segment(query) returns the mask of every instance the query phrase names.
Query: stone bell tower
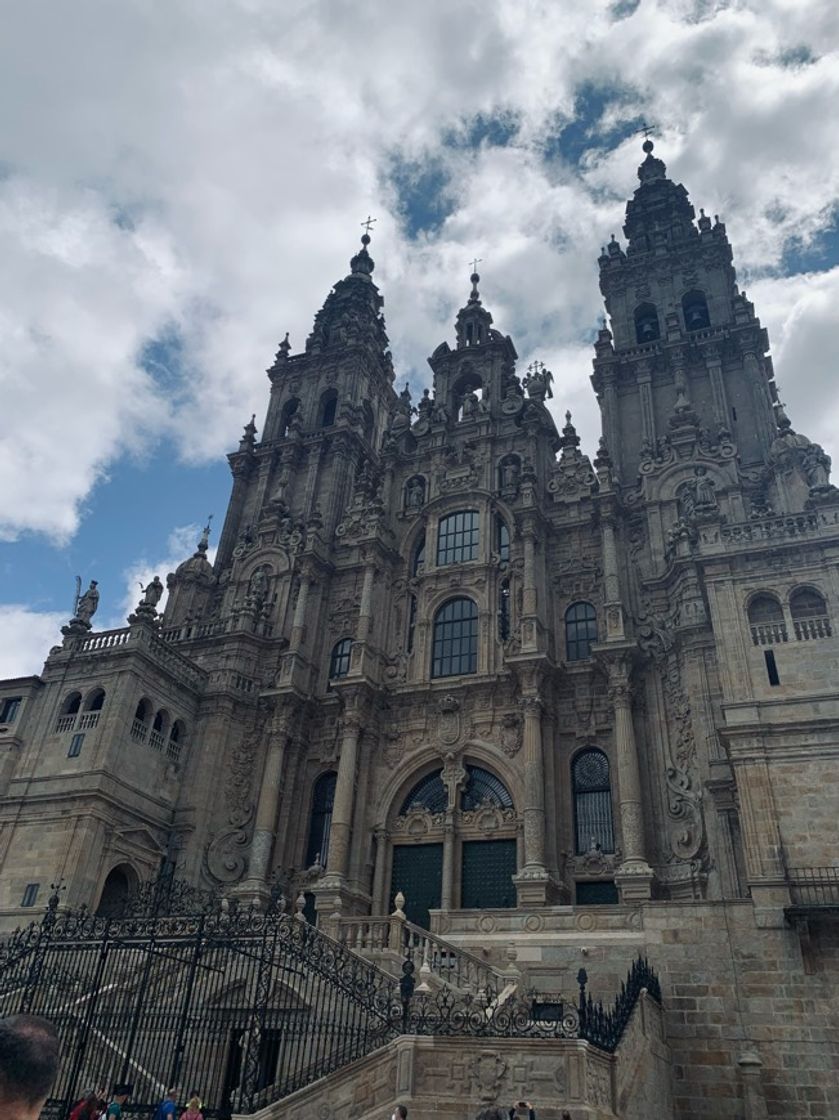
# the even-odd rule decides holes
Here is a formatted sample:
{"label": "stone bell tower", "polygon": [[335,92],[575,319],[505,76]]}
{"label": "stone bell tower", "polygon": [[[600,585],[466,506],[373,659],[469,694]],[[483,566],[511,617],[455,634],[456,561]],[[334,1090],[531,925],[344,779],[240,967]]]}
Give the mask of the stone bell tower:
{"label": "stone bell tower", "polygon": [[745,294],[738,290],[725,224],[700,212],[698,222],[684,186],[668,179],[664,162],[653,155],[653,141],[644,142],[645,158],[638,169],[640,184],[626,208],[624,249],[614,237],[600,255],[600,283],[609,320],[598,336],[593,383],[603,412],[604,434],[621,480],[630,483],[641,468],[678,446],[683,428],[697,425],[706,444],[736,445],[742,465],[749,468],[763,464],[777,432],[772,408],[777,399],[767,335]]}

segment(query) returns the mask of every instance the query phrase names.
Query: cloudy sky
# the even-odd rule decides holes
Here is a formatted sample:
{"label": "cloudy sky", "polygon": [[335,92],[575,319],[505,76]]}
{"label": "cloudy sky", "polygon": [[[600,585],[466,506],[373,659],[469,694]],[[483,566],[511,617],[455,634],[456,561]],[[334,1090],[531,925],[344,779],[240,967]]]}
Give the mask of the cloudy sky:
{"label": "cloudy sky", "polygon": [[166,572],[191,551],[207,512],[222,520],[230,485],[225,458],[252,411],[263,416],[269,386],[264,373],[285,330],[298,350],[332,282],[344,275],[366,214],[377,216],[373,249],[398,376],[420,390],[429,373],[425,358],[445,338],[468,291],[468,260],[480,256],[483,300],[526,364],[537,356],[554,370],[557,416],[570,407],[590,453],[600,430],[589,379],[592,339],[600,308],[596,259],[636,185],[641,121],[657,127],[657,153],[699,206],[727,221],[740,280],[770,331],[777,377],[794,425],[838,455],[839,289],[839,7],[834,0],[546,0],[379,0],[127,0],[123,3],[5,0],[0,70],[0,676],[36,672],[71,610],[75,574],[100,580],[99,626],[121,626],[141,580]]}

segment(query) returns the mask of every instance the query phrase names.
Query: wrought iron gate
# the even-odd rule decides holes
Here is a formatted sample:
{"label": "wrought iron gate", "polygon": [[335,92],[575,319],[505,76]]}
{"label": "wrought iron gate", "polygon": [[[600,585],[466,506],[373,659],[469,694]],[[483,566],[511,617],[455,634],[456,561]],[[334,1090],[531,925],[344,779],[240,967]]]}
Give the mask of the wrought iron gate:
{"label": "wrought iron gate", "polygon": [[0,1015],[24,1012],[48,1017],[59,1029],[64,1061],[44,1117],[64,1120],[85,1088],[122,1081],[134,1086],[126,1114],[147,1116],[171,1084],[198,1093],[206,1103],[205,1116],[224,1118],[235,1112],[250,1112],[367,1053],[394,1036],[400,1015],[398,983],[302,921],[273,908],[269,913],[232,909],[223,903],[196,913],[136,913],[118,918],[96,917],[85,911],[58,911],[56,895],[43,921],[13,935],[0,949]]}
{"label": "wrought iron gate", "polygon": [[585,971],[578,973],[579,998],[519,996],[502,1002],[493,990],[466,994],[449,988],[414,992],[413,963],[406,958],[401,979],[392,978],[296,915],[284,914],[281,899],[264,913],[168,884],[149,886],[121,916],[95,916],[84,910],[60,910],[56,891],[43,918],[0,942],[0,1016],[23,1012],[48,1017],[59,1029],[64,1060],[43,1118],[65,1120],[83,1089],[122,1081],[134,1087],[125,1115],[148,1117],[169,1085],[203,1097],[205,1117],[223,1119],[234,1113],[250,1113],[377,1049],[399,1034],[582,1038],[605,1050],[615,1050],[642,987],[660,999],[658,981],[646,961],[637,961],[611,1011],[587,997]]}

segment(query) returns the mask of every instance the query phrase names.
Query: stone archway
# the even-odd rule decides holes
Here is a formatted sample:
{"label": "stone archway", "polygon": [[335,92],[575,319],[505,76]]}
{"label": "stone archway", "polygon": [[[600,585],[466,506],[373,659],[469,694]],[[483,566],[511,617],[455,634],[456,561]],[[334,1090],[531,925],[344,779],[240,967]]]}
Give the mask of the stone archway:
{"label": "stone archway", "polygon": [[95,914],[100,917],[110,917],[119,916],[124,910],[129,899],[137,890],[139,883],[139,879],[135,870],[128,864],[120,864],[113,868],[109,873],[104,882]]}
{"label": "stone archway", "polygon": [[508,908],[517,905],[513,878],[519,865],[518,848],[519,823],[512,797],[503,781],[482,763],[449,759],[444,766],[433,769],[415,782],[397,802],[388,821],[380,858],[389,850],[390,860],[388,907],[392,912],[395,895],[401,891],[406,898],[405,911],[409,920],[427,929],[431,910]]}

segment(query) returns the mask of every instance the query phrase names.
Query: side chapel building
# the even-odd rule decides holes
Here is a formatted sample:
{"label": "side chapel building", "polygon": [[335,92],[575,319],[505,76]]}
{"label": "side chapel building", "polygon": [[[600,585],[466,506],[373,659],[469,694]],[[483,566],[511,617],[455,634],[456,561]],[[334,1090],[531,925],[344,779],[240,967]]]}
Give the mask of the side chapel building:
{"label": "side chapel building", "polygon": [[[214,563],[208,560],[208,534],[169,578],[165,617],[148,592],[123,630],[96,632],[84,612],[66,625],[40,676],[0,682],[0,916],[4,929],[26,922],[61,877],[67,903],[106,908],[163,869],[191,882],[263,901],[277,883],[328,931],[344,916],[390,913],[401,890],[408,919],[473,950],[502,956],[512,942],[533,986],[567,985],[583,950],[617,978],[640,947],[661,971],[672,1044],[683,1067],[682,1116],[735,1116],[727,1101],[701,1103],[709,1088],[699,1072],[711,1037],[731,1068],[716,1081],[735,1083],[737,1054],[751,1046],[788,1116],[828,1116],[798,1109],[797,1085],[825,1094],[836,1081],[838,939],[825,898],[839,903],[839,637],[839,499],[823,449],[795,431],[778,398],[766,332],[736,280],[725,224],[695,210],[647,141],[621,244],[613,237],[598,259],[608,322],[596,336],[593,381],[604,433],[593,462],[583,452],[570,416],[560,432],[546,406],[552,375],[537,362],[522,377],[513,341],[494,326],[474,275],[451,342],[441,342],[430,358],[434,386],[416,403],[396,389],[368,234],[345,276],[332,287],[299,354],[284,340],[268,373],[271,393],[261,434],[251,420],[229,460],[234,484]],[[804,1045],[801,1008],[771,1005],[789,980],[813,1011]],[[692,1029],[679,1016],[679,985],[696,986]],[[781,1026],[770,1047],[757,1000]]]}

